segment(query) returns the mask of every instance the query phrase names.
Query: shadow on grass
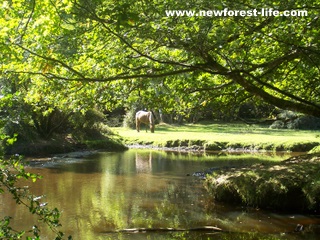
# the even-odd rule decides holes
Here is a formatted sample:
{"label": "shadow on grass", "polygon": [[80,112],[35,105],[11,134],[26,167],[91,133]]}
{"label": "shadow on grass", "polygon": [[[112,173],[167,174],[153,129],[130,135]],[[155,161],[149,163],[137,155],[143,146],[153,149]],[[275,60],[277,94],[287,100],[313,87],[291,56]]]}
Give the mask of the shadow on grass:
{"label": "shadow on grass", "polygon": [[255,134],[271,135],[278,136],[276,135],[285,136],[291,136],[296,133],[301,132],[306,132],[304,131],[284,129],[271,129],[266,125],[257,125],[259,124],[250,125],[242,123],[199,123],[197,124],[189,124],[177,125],[161,124],[157,125],[157,132],[172,132],[176,131],[183,132],[211,133],[215,133],[236,134],[242,134],[246,133]]}

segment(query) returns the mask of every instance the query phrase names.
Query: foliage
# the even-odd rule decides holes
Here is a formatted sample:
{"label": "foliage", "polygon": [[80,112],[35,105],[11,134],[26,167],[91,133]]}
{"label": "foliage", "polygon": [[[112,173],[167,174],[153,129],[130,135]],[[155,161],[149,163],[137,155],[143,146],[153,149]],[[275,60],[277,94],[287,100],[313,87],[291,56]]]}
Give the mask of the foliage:
{"label": "foliage", "polygon": [[[59,219],[61,214],[57,208],[51,209],[47,208],[47,203],[41,202],[43,196],[35,196],[30,193],[27,186],[19,187],[19,182],[23,179],[34,182],[42,177],[32,173],[26,172],[21,160],[22,157],[16,156],[7,160],[2,158],[0,161],[0,194],[6,192],[10,193],[17,204],[22,205],[29,209],[30,214],[33,214],[37,216],[39,221],[47,225],[56,235],[56,239],[63,239],[64,234],[57,229],[61,226]],[[33,237],[26,237],[26,239],[40,239],[41,233],[40,229],[35,224],[31,230],[27,231],[24,230],[18,231],[10,227],[10,223],[11,217],[5,217],[0,222],[0,239],[21,239],[23,235],[27,234],[28,235],[32,233]]]}
{"label": "foliage", "polygon": [[[172,0],[166,1],[103,1],[99,0],[91,1],[83,0],[54,2],[47,0],[39,2],[32,0],[15,1],[3,1],[0,12],[1,86],[1,118],[11,117],[5,121],[31,123],[46,137],[50,137],[52,131],[47,131],[47,120],[60,113],[66,116],[75,112],[85,113],[89,109],[97,108],[101,111],[124,107],[129,110],[138,106],[155,110],[173,122],[179,122],[183,118],[193,123],[203,116],[217,117],[222,120],[224,115],[237,116],[237,106],[250,100],[256,103],[261,100],[283,109],[288,109],[320,117],[319,98],[319,37],[318,1],[303,0],[286,2],[265,0],[258,2],[249,0],[244,2],[200,1],[177,2]],[[274,8],[280,11],[293,9],[308,10],[308,16],[300,17],[261,16],[253,17],[166,17],[166,10],[185,9],[190,10],[213,9],[222,10],[226,8],[231,9]],[[65,125],[60,117],[50,129]]]}
{"label": "foliage", "polygon": [[94,109],[90,109],[85,113],[84,114],[78,113],[73,114],[70,118],[70,127],[74,129],[71,131],[76,139],[80,141],[84,141],[86,139],[94,139],[101,138],[104,133],[107,134],[112,132],[108,128],[104,123],[105,119],[104,115],[100,112]]}
{"label": "foliage", "polygon": [[135,128],[136,126],[135,120],[135,116],[136,110],[132,109],[130,109],[126,114],[124,118],[123,125],[124,127],[129,128]]}
{"label": "foliage", "polygon": [[[76,150],[84,147],[96,149],[97,148],[102,148],[110,150],[114,149],[118,150],[125,149],[124,145],[120,142],[107,125],[106,115],[96,109],[89,109],[84,112],[71,112],[67,113],[56,109],[48,115],[37,114],[34,112],[20,112],[26,115],[25,119],[19,119],[12,121],[9,119],[15,119],[15,117],[11,115],[4,121],[2,130],[4,134],[8,135],[10,134],[15,136],[17,141],[13,145],[2,144],[6,154],[14,154],[16,153],[28,155],[40,155],[57,153]],[[33,118],[36,114],[37,116]]]}
{"label": "foliage", "polygon": [[90,109],[83,114],[79,113],[75,113],[70,116],[69,123],[69,127],[72,128],[69,132],[69,134],[73,140],[78,144],[83,145],[90,149],[102,149],[112,151],[119,151],[127,149],[120,140],[106,124],[106,119],[105,115],[101,112],[95,109]]}

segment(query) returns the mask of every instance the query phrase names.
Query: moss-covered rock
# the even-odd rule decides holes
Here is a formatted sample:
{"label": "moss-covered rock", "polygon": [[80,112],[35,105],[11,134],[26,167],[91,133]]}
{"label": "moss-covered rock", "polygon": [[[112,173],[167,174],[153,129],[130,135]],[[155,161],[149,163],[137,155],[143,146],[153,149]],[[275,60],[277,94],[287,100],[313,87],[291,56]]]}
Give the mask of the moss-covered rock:
{"label": "moss-covered rock", "polygon": [[227,169],[216,171],[206,179],[206,187],[216,200],[232,203],[244,204],[248,206],[263,208],[269,208],[287,211],[291,210],[304,212],[311,211],[320,211],[320,155],[306,155],[298,157],[294,157],[277,164],[263,165],[261,164],[238,169]]}

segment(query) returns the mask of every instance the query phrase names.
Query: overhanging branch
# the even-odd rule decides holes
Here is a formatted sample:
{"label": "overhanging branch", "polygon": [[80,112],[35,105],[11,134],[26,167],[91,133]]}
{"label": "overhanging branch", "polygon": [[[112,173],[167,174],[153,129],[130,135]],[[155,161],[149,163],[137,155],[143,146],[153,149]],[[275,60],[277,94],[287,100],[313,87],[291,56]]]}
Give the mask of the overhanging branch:
{"label": "overhanging branch", "polygon": [[[229,77],[242,86],[249,92],[264,99],[265,101],[283,109],[287,109],[291,110],[296,111],[310,115],[317,116],[315,117],[320,117],[320,106],[316,104],[309,101],[304,100],[299,102],[283,99],[270,94],[262,89],[246,80],[240,73],[241,72],[234,72],[229,75]],[[295,100],[296,96],[293,100]]]}
{"label": "overhanging branch", "polygon": [[57,63],[74,74],[80,77],[81,78],[85,78],[84,75],[70,66],[62,61],[51,57],[41,55],[27,48],[26,48],[20,44],[16,44],[12,43],[15,45],[26,51],[35,56],[48,61]]}
{"label": "overhanging branch", "polygon": [[40,75],[48,79],[52,79],[68,81],[72,81],[91,82],[106,82],[118,80],[142,79],[150,78],[158,78],[170,76],[177,75],[184,73],[189,73],[195,71],[192,69],[182,69],[180,70],[179,70],[164,72],[156,74],[147,74],[149,73],[143,74],[122,75],[110,76],[112,77],[92,78],[87,77],[79,78],[69,78],[61,76],[51,73],[33,72],[23,71],[9,71],[7,72],[21,74]]}
{"label": "overhanging branch", "polygon": [[247,72],[243,71],[243,73],[250,77],[263,86],[264,86],[272,90],[273,90],[278,93],[282,94],[282,95],[290,98],[299,102],[304,103],[310,105],[312,105],[316,107],[320,107],[320,106],[309,101],[303,99],[297,96],[280,89],[276,87],[275,86],[263,81],[259,78]]}
{"label": "overhanging branch", "polygon": [[210,91],[214,91],[222,89],[232,85],[236,83],[234,81],[230,81],[230,82],[223,84],[217,85],[210,87],[205,87],[186,90],[186,92],[191,93],[197,92]]}

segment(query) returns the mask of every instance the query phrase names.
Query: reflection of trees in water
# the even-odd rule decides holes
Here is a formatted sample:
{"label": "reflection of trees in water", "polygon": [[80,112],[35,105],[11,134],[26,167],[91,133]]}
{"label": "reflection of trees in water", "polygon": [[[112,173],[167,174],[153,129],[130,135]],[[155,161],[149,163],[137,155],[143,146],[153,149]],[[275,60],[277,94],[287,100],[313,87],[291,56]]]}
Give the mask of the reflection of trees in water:
{"label": "reflection of trees in water", "polygon": [[[244,158],[229,156],[220,156],[208,165],[206,161],[207,157],[200,157],[193,155],[139,150],[120,153],[105,153],[100,155],[92,161],[78,161],[79,167],[68,164],[62,165],[58,169],[37,168],[33,171],[45,177],[37,182],[31,187],[39,196],[45,192],[50,206],[57,207],[62,210],[62,225],[68,229],[61,229],[65,233],[73,235],[74,239],[80,239],[84,236],[88,239],[97,239],[104,232],[127,228],[159,228],[163,227],[190,228],[208,225],[217,226],[225,230],[230,230],[234,232],[247,231],[254,229],[273,232],[279,232],[289,225],[290,229],[297,224],[297,219],[295,224],[288,223],[288,217],[271,218],[260,211],[235,208],[226,204],[220,204],[213,199],[203,187],[203,182],[197,178],[185,175],[193,171],[206,169],[213,164],[217,166],[241,166],[259,161],[252,158]],[[33,221],[25,218],[25,213],[16,209],[11,209],[12,216],[16,219],[22,219],[23,224]],[[154,239],[183,239],[175,234],[187,234],[183,232],[170,235],[163,238],[158,233]],[[133,239],[133,237],[121,238],[125,235],[117,235],[105,239]],[[12,205],[7,199],[2,201],[0,205],[5,203],[8,211]],[[84,170],[90,164],[94,166],[88,168],[88,173],[83,173],[78,170]],[[187,239],[203,239],[199,235],[189,238],[190,232]],[[260,239],[254,237],[246,236],[242,239]],[[226,239],[239,239],[237,235]],[[318,221],[305,218],[309,221],[319,222]],[[137,235],[136,239],[141,239],[141,235]]]}
{"label": "reflection of trees in water", "polygon": [[145,153],[140,153],[136,152],[135,160],[136,164],[136,169],[137,173],[147,173],[152,172],[152,151]]}

